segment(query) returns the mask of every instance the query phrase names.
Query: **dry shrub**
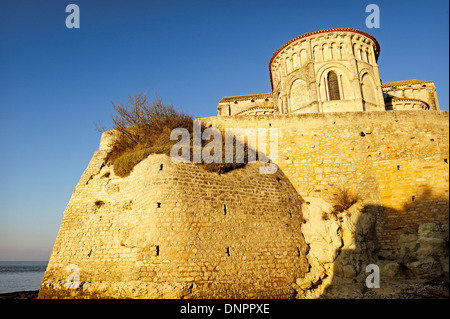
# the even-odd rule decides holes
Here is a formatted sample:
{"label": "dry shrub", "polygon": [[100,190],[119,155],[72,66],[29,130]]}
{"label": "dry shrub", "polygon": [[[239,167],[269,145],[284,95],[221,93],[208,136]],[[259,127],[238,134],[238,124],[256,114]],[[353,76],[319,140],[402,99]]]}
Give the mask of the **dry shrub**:
{"label": "dry shrub", "polygon": [[340,213],[347,210],[356,203],[358,202],[359,198],[358,196],[349,189],[342,186],[339,186],[334,194],[334,195],[332,203],[333,207],[333,213],[335,214]]}
{"label": "dry shrub", "polygon": [[109,155],[109,160],[113,161],[125,153],[151,147],[155,149],[164,149],[166,153],[169,143],[170,132],[175,128],[181,127],[192,131],[192,116],[180,111],[176,110],[172,105],[164,104],[160,97],[156,96],[155,102],[149,103],[146,94],[138,93],[134,96],[129,96],[127,104],[120,103],[116,104],[112,102],[113,109],[117,113],[111,116],[113,121],[114,129],[119,132],[118,136]]}
{"label": "dry shrub", "polygon": [[[193,158],[193,149],[192,145],[193,137],[193,117],[183,112],[177,110],[171,105],[164,104],[160,97],[156,97],[155,102],[149,103],[146,94],[138,93],[134,96],[128,96],[128,101],[126,104],[119,102],[118,104],[112,103],[113,108],[116,114],[111,116],[114,126],[113,128],[119,133],[116,138],[109,154],[107,160],[113,164],[115,174],[121,177],[127,176],[138,163],[143,160],[151,154],[163,154],[170,155],[171,148],[179,141],[174,140],[170,140],[170,134],[173,129],[178,128],[185,128],[190,132],[191,148],[191,161]],[[220,174],[245,166],[247,162],[248,147],[244,144],[244,163],[237,163],[235,151],[234,156],[233,163],[225,163],[225,137],[222,131],[222,163],[201,163],[202,167],[208,171]],[[209,141],[202,141],[202,147],[206,145]],[[100,132],[106,129],[97,127]],[[234,138],[233,143],[235,148],[236,141]],[[202,124],[201,131],[205,129]]]}

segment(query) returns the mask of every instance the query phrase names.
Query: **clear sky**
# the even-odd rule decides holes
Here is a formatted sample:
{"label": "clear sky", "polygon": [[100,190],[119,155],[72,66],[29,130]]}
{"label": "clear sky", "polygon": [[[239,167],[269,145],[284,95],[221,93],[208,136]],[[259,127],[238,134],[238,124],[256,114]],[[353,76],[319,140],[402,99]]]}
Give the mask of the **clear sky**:
{"label": "clear sky", "polygon": [[[197,117],[214,116],[218,102],[223,96],[270,92],[268,64],[273,52],[290,39],[307,32],[336,27],[351,27],[370,33],[380,42],[381,52],[378,62],[383,82],[411,79],[430,80],[435,82],[441,110],[449,110],[449,5],[447,0],[419,1],[263,1],[232,0],[228,1],[164,1],[10,0],[0,0],[0,108],[1,112],[0,141],[0,260],[48,260],[67,204],[74,188],[99,143],[100,133],[95,130],[95,121],[110,127],[111,101],[126,100],[128,94],[146,91],[160,95],[164,101]],[[367,14],[364,9],[372,2],[380,7],[380,29],[368,29],[365,24]],[[80,29],[66,29],[66,5],[76,3],[80,9]]]}

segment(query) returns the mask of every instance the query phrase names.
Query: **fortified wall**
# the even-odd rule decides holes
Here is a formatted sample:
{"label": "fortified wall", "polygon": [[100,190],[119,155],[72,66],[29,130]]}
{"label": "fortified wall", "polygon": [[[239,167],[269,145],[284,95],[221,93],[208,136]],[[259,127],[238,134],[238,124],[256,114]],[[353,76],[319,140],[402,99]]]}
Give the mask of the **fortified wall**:
{"label": "fortified wall", "polygon": [[[136,166],[127,178],[115,177],[112,165],[105,165],[107,151],[101,147],[94,155],[76,187],[66,209],[39,293],[39,298],[293,298],[292,284],[307,271],[306,246],[299,230],[302,220],[301,205],[303,201],[287,178],[280,171],[275,174],[261,175],[257,163],[222,175],[209,172],[194,164],[174,164],[167,155],[151,155]],[[72,272],[65,269],[70,265],[75,265],[79,271],[79,285],[72,290],[66,283]],[[107,144],[103,138],[101,146]]]}
{"label": "fortified wall", "polygon": [[287,177],[302,197],[315,197],[330,201],[338,187],[348,188],[358,195],[368,208],[378,211],[377,236],[382,249],[394,250],[399,248],[398,237],[410,227],[415,228],[426,222],[448,223],[449,173],[449,124],[448,111],[396,111],[394,112],[360,112],[300,114],[228,117],[214,117],[203,119],[207,125],[224,128],[278,128],[278,167]]}
{"label": "fortified wall", "polygon": [[[304,198],[316,198],[328,202],[340,186],[354,191],[358,196],[359,211],[375,216],[376,237],[370,240],[372,249],[368,253],[402,260],[401,237],[416,232],[421,225],[428,223],[448,225],[449,193],[448,146],[448,111],[397,111],[393,112],[361,112],[202,118],[205,125],[221,128],[270,128],[278,130],[278,171],[274,174],[260,174],[258,162],[221,175],[209,172],[194,164],[175,164],[165,155],[151,155],[136,166],[128,177],[122,178],[114,175],[112,165],[105,162],[109,138],[104,138],[76,187],[67,207],[39,293],[40,298],[289,298],[295,295],[293,285],[306,276],[312,264],[310,247],[316,247],[311,243],[306,244],[302,232],[303,227],[315,228],[322,217],[309,214],[308,219],[303,218]],[[66,269],[69,264],[79,267],[80,285],[79,289],[68,289],[66,281],[70,274]],[[344,238],[359,230],[344,229]],[[352,259],[341,258],[348,264]]]}

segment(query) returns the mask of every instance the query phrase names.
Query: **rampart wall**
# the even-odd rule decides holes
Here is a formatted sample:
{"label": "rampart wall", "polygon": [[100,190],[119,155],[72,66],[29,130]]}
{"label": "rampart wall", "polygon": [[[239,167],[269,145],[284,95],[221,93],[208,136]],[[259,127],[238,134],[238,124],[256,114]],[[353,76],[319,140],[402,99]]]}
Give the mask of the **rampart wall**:
{"label": "rampart wall", "polygon": [[[40,289],[39,298],[293,298],[292,284],[307,271],[306,248],[300,229],[302,220],[301,207],[302,200],[282,171],[269,175],[260,175],[258,163],[221,175],[209,172],[195,164],[173,164],[167,155],[151,155],[136,166],[128,177],[122,178],[115,176],[111,165],[105,165],[106,151],[102,149],[96,152],[76,187],[65,211],[59,232]],[[79,286],[70,289],[66,281],[74,282],[73,270],[66,272],[68,265],[75,265],[79,271]],[[107,147],[106,139],[102,139],[101,148]]]}
{"label": "rampart wall", "polygon": [[357,193],[366,208],[377,211],[377,236],[382,249],[394,250],[399,247],[398,242],[399,236],[410,228],[416,228],[424,222],[448,223],[449,193],[449,120],[447,111],[392,111],[388,112],[358,112],[336,113],[298,114],[267,116],[217,117],[204,118],[205,124],[225,128],[278,128],[278,165],[302,197],[316,197],[331,201],[334,192],[340,187],[345,187]]}
{"label": "rampart wall", "polygon": [[[394,254],[399,251],[401,235],[417,232],[419,226],[425,223],[448,224],[449,212],[449,124],[448,111],[412,111],[325,113],[203,118],[204,125],[222,128],[278,128],[278,171],[274,174],[260,174],[258,162],[221,175],[207,171],[195,164],[174,164],[167,155],[151,155],[136,166],[127,178],[115,177],[112,165],[105,162],[111,134],[104,132],[100,145],[76,187],[65,211],[59,232],[40,289],[39,298],[291,298],[294,293],[292,284],[309,272],[308,247],[302,234],[302,224],[317,220],[317,216],[304,220],[302,213],[302,197],[322,199],[329,202],[341,186],[358,194],[360,211],[375,214],[377,243],[382,251]],[[80,287],[69,290],[66,280],[71,277],[65,268],[74,264],[79,270]],[[343,237],[353,236],[344,232]]]}

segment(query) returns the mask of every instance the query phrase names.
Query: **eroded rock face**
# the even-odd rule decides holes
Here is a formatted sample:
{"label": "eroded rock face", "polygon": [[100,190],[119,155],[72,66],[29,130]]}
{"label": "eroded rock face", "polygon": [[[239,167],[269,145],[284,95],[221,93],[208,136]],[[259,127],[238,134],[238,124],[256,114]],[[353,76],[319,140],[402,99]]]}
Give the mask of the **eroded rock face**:
{"label": "eroded rock face", "polygon": [[[321,296],[332,298],[363,298],[365,293],[372,298],[384,296],[398,297],[400,292],[408,289],[406,283],[427,280],[443,279],[448,281],[448,259],[448,224],[426,223],[422,224],[416,229],[410,229],[400,236],[400,248],[398,252],[382,253],[379,249],[376,236],[376,214],[364,209],[363,203],[358,203],[341,213],[333,213],[332,205],[318,198],[305,198],[302,208],[303,215],[307,222],[302,225],[302,232],[309,249],[306,257],[311,266],[303,278],[298,278],[293,286],[297,293],[297,298],[317,298]],[[366,267],[372,264],[378,267],[382,289],[367,293],[369,290],[366,285],[367,276]],[[389,256],[389,259],[381,256]]]}
{"label": "eroded rock face", "polygon": [[[99,151],[94,156],[75,189],[64,215],[58,235],[40,290],[39,298],[290,298],[294,296],[293,283],[307,271],[306,248],[300,229],[302,221],[301,204],[303,200],[280,170],[275,174],[261,175],[257,163],[220,175],[208,172],[194,164],[174,164],[166,155],[152,155],[137,165],[128,178],[115,177],[112,167],[105,163],[106,152]],[[79,271],[79,288],[68,288],[66,281],[73,271],[66,272],[67,265],[75,265]]]}
{"label": "eroded rock face", "polygon": [[324,294],[327,287],[338,282],[346,283],[354,281],[360,277],[366,266],[373,260],[377,242],[372,239],[375,233],[375,218],[373,214],[363,213],[360,205],[356,204],[348,210],[338,214],[334,213],[332,205],[318,198],[305,198],[305,202],[301,208],[307,223],[302,225],[302,232],[309,247],[307,259],[310,264],[309,272],[302,278],[298,278],[294,287],[298,293],[297,298],[316,298]]}
{"label": "eroded rock face", "polygon": [[409,252],[404,258],[403,262],[405,263],[407,268],[415,277],[422,278],[439,278],[443,276],[448,279],[449,267],[449,249],[448,245],[449,237],[449,229],[448,225],[442,225],[434,223],[425,223],[420,225],[417,231],[412,234],[402,236],[402,249]]}

